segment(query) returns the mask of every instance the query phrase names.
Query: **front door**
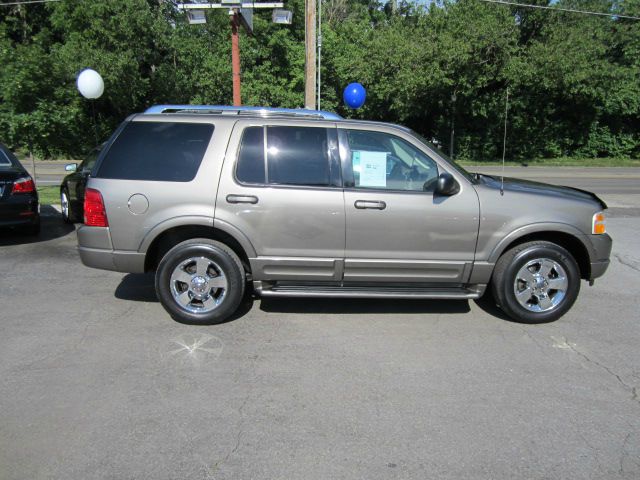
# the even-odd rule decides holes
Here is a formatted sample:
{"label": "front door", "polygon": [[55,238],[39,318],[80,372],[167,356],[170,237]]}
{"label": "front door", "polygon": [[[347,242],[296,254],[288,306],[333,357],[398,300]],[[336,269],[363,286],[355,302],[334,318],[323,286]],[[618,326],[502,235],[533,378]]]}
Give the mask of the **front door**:
{"label": "front door", "polygon": [[460,191],[452,196],[433,195],[438,175],[444,171],[444,165],[439,164],[407,137],[398,133],[353,128],[339,130],[340,146],[345,183],[346,239],[344,275],[345,284],[355,282],[398,284],[402,283],[445,284],[449,286],[465,283],[469,276],[474,256],[479,223],[479,200],[471,184],[460,182]]}
{"label": "front door", "polygon": [[341,186],[341,177],[336,128],[312,122],[289,124],[285,121],[274,120],[269,126],[252,125],[250,121],[242,121],[236,124],[225,159],[222,178],[216,204],[216,221],[231,224],[246,236],[256,251],[256,258],[250,259],[254,280],[330,281],[335,282],[341,280],[345,243],[344,195]]}
{"label": "front door", "polygon": [[101,149],[98,147],[91,152],[79,166],[75,172],[70,177],[67,182],[69,193],[70,208],[75,216],[82,218],[84,197],[87,182],[90,174],[95,164]]}

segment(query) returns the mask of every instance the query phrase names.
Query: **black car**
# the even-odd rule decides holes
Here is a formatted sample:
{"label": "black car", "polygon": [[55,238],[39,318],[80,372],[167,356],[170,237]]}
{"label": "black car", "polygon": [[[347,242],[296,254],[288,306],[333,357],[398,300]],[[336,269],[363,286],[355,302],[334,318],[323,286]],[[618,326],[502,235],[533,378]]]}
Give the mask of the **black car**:
{"label": "black car", "polygon": [[37,235],[40,230],[39,200],[34,180],[9,149],[0,143],[0,227],[7,227],[14,228],[31,235]]}
{"label": "black car", "polygon": [[101,150],[102,146],[98,146],[92,151],[79,166],[76,163],[66,164],[65,171],[73,172],[65,176],[60,187],[61,211],[63,219],[66,223],[82,222],[84,214],[83,208],[86,185],[91,171],[96,161]]}

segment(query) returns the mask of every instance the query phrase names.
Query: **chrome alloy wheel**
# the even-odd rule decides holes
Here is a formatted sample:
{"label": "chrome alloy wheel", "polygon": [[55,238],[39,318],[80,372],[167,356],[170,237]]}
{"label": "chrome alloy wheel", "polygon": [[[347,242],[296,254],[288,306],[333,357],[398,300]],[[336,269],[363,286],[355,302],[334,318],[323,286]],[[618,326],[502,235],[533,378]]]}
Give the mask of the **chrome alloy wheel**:
{"label": "chrome alloy wheel", "polygon": [[62,191],[60,196],[61,202],[61,212],[64,218],[67,219],[69,218],[69,201],[66,192]]}
{"label": "chrome alloy wheel", "polygon": [[207,313],[213,311],[224,301],[228,288],[227,279],[219,265],[206,257],[192,257],[180,263],[173,271],[170,278],[170,290],[175,300],[179,306],[192,313]]}
{"label": "chrome alloy wheel", "polygon": [[568,287],[568,279],[565,270],[556,262],[547,258],[541,258],[528,261],[518,272],[514,282],[514,294],[520,305],[531,312],[547,312],[557,307],[565,297]]}

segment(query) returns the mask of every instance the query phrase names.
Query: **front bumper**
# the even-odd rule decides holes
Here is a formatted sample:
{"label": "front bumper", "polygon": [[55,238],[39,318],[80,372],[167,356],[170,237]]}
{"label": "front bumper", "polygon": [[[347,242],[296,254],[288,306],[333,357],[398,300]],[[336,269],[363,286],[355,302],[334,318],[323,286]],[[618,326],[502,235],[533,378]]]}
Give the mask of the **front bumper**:
{"label": "front bumper", "polygon": [[610,263],[610,256],[612,248],[612,238],[607,234],[603,234],[601,235],[588,235],[588,238],[593,248],[590,265],[590,271],[589,280],[593,280],[596,278],[603,276]]}

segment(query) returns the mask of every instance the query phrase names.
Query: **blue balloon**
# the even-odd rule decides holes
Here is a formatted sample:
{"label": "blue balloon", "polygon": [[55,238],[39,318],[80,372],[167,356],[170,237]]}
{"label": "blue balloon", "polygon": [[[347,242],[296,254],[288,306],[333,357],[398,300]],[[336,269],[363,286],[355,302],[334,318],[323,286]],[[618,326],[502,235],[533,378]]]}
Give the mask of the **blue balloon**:
{"label": "blue balloon", "polygon": [[366,97],[366,91],[364,87],[359,83],[350,83],[345,89],[343,93],[343,99],[346,105],[353,109],[359,108],[365,103]]}

